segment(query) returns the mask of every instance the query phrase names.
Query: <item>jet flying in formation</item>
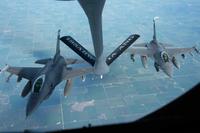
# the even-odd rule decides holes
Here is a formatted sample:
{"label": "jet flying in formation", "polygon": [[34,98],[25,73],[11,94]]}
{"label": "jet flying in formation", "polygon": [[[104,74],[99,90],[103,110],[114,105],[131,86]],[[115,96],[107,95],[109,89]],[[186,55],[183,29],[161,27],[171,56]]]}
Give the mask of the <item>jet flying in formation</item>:
{"label": "jet flying in formation", "polygon": [[171,77],[173,76],[173,64],[176,68],[180,69],[180,65],[176,58],[176,57],[179,53],[183,58],[185,57],[185,53],[192,53],[190,52],[195,51],[199,54],[200,54],[199,50],[194,46],[194,47],[187,48],[171,47],[174,46],[169,44],[158,42],[156,35],[156,26],[155,22],[158,18],[159,17],[154,17],[153,22],[153,40],[149,42],[145,43],[136,44],[135,43],[133,47],[128,49],[127,52],[129,52],[131,54],[131,58],[134,62],[135,61],[134,57],[135,55],[139,55],[141,56],[141,60],[144,67],[145,68],[147,68],[147,57],[149,57],[153,59],[154,61],[154,66],[157,72],[161,69],[162,69],[164,73]]}
{"label": "jet flying in formation", "polygon": [[26,117],[27,117],[45,100],[51,95],[57,85],[64,80],[66,80],[66,84],[64,90],[64,95],[66,96],[69,91],[72,82],[72,78],[86,74],[91,73],[93,73],[93,68],[91,67],[84,68],[78,69],[74,69],[71,67],[66,66],[72,64],[85,63],[81,60],[73,59],[66,59],[62,56],[60,54],[60,29],[58,32],[57,40],[56,53],[54,57],[55,58],[51,58],[38,60],[35,63],[44,65],[44,67],[15,67],[9,66],[7,65],[4,69],[0,70],[1,74],[4,70],[12,74],[8,77],[8,80],[14,74],[18,76],[17,82],[21,82],[22,78],[29,80],[28,81],[23,90],[21,94],[22,97],[26,97],[30,92],[30,94],[26,109]]}

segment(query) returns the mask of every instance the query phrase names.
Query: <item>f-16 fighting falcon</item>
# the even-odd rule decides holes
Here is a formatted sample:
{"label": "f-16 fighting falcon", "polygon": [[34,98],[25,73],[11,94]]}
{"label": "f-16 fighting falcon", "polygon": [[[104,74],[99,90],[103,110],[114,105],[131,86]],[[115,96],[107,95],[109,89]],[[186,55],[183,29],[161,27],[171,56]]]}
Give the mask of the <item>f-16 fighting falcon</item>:
{"label": "f-16 fighting falcon", "polygon": [[[103,43],[102,24],[102,14],[104,5],[106,0],[78,0],[79,4],[80,4],[84,11],[87,16],[89,23],[92,36],[93,43],[95,54],[95,56],[94,56],[82,46],[71,37],[69,36],[65,36],[61,38],[62,41],[73,50],[89,63],[94,67],[94,73],[102,76],[101,77],[102,79],[104,73],[105,75],[108,71],[109,73],[109,65],[119,56],[133,43],[139,38],[139,35],[135,34],[128,37],[124,43],[123,43],[112,53],[106,58],[104,58],[105,56],[103,50]],[[59,1],[73,1],[71,0],[56,0]]]}
{"label": "f-16 fighting falcon", "polygon": [[179,53],[183,58],[185,57],[185,53],[190,53],[195,50],[199,55],[200,53],[199,51],[195,46],[190,48],[185,48],[171,47],[173,46],[165,43],[157,42],[156,31],[155,21],[160,18],[158,17],[154,17],[153,22],[153,40],[148,43],[135,44],[134,47],[131,48],[126,51],[131,53],[131,59],[135,62],[134,55],[138,55],[137,54],[141,56],[141,60],[144,67],[145,68],[147,68],[147,57],[153,58],[154,60],[154,66],[157,72],[161,69],[162,69],[164,73],[171,77],[173,76],[173,64],[178,70],[180,67],[180,65],[176,58],[176,57]]}
{"label": "f-16 fighting falcon", "polygon": [[64,80],[66,80],[66,84],[64,89],[64,93],[65,97],[67,95],[70,88],[71,87],[72,79],[73,78],[77,76],[81,76],[88,73],[92,73],[93,72],[93,68],[91,67],[79,69],[72,69],[71,67],[67,67],[67,65],[72,64],[85,63],[81,60],[73,59],[66,59],[62,56],[60,54],[60,29],[58,32],[57,40],[56,53],[53,59],[51,58],[46,59],[38,60],[34,63],[45,65],[44,67],[12,67],[7,65],[5,68],[0,71],[2,73],[4,70],[12,74],[8,77],[8,80],[14,74],[18,76],[17,82],[18,81],[19,82],[24,78],[28,80],[28,81],[23,90],[21,94],[22,97],[26,97],[30,92],[30,94],[26,109],[26,117],[27,117],[45,100],[50,96],[57,85]]}

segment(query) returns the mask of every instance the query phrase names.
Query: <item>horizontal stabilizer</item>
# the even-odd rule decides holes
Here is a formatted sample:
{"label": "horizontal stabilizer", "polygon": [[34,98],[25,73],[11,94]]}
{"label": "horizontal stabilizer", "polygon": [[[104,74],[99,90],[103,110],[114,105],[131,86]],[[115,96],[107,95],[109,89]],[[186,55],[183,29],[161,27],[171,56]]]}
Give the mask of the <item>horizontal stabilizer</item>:
{"label": "horizontal stabilizer", "polygon": [[86,62],[84,60],[80,60],[71,58],[67,58],[66,60],[65,58],[65,61],[67,65],[76,64],[81,64]]}
{"label": "horizontal stabilizer", "polygon": [[134,44],[134,47],[147,47],[148,43],[136,43],[138,44]]}
{"label": "horizontal stabilizer", "polygon": [[109,65],[123,53],[127,48],[131,46],[131,44],[133,44],[140,36],[136,34],[132,34],[134,35],[131,35],[118,47],[107,57],[106,61],[107,65]]}
{"label": "horizontal stabilizer", "polygon": [[71,37],[69,36],[62,36],[64,37],[60,38],[60,40],[73,50],[75,52],[86,61],[93,66],[94,66],[95,62],[96,59],[94,55],[93,55],[87,50],[82,46],[75,40]]}
{"label": "horizontal stabilizer", "polygon": [[36,64],[44,64],[42,65],[48,64],[46,63],[53,59],[49,58],[47,59],[43,59],[35,61]]}

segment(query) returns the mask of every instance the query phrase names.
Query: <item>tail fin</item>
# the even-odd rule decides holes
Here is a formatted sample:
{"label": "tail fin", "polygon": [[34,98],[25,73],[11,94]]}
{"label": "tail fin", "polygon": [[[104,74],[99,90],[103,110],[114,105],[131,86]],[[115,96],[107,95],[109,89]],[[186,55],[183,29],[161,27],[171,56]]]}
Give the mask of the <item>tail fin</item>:
{"label": "tail fin", "polygon": [[93,55],[80,44],[75,40],[71,37],[69,36],[63,36],[61,39],[62,43],[63,42],[75,52],[80,56],[86,61],[93,66],[94,66],[96,58],[94,55]]}
{"label": "tail fin", "polygon": [[56,53],[56,54],[60,54],[60,30],[61,32],[60,28],[58,31],[57,40]]}
{"label": "tail fin", "polygon": [[158,18],[159,20],[159,17],[154,17],[153,20],[153,29],[154,31],[153,36],[153,40],[157,40],[156,33],[156,26],[155,22]]}
{"label": "tail fin", "polygon": [[133,44],[140,36],[136,34],[132,34],[134,35],[131,35],[118,47],[107,57],[106,61],[107,65],[109,65],[121,55],[127,48],[131,46],[131,44]]}

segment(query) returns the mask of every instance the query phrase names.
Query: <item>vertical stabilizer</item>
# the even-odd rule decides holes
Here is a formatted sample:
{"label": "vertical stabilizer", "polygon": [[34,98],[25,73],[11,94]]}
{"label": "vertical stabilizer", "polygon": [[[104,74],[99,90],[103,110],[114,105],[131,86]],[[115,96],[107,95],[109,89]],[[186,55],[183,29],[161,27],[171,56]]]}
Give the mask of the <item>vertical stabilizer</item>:
{"label": "vertical stabilizer", "polygon": [[60,30],[61,32],[60,28],[58,31],[57,40],[56,53],[56,54],[60,54]]}
{"label": "vertical stabilizer", "polygon": [[154,17],[153,22],[153,29],[154,31],[153,36],[153,40],[157,40],[156,31],[156,26],[155,21],[159,19],[159,17]]}
{"label": "vertical stabilizer", "polygon": [[53,63],[55,64],[57,60],[60,55],[60,30],[61,32],[60,28],[58,31],[57,40],[56,49],[56,53],[53,59]]}

